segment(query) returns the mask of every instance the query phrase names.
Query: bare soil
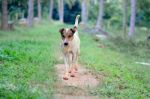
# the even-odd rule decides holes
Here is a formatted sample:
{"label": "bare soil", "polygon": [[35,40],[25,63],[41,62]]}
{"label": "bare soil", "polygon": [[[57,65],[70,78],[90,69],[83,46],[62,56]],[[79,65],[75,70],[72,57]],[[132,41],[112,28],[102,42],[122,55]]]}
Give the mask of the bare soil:
{"label": "bare soil", "polygon": [[54,67],[56,67],[56,71],[58,76],[58,80],[55,86],[56,92],[54,94],[54,98],[57,99],[99,99],[99,97],[95,95],[89,93],[93,90],[98,86],[99,82],[96,76],[92,75],[92,74],[89,70],[82,66],[79,66],[78,70],[75,75],[75,77],[69,77],[69,79],[64,81],[63,76],[65,73],[65,66],[62,64],[58,64]]}

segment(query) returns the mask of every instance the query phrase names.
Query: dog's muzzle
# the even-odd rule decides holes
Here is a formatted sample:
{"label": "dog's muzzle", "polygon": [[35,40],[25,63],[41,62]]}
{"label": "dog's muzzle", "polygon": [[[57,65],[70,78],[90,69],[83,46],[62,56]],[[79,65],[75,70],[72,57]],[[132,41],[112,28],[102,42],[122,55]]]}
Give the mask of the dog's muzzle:
{"label": "dog's muzzle", "polygon": [[65,41],[64,46],[67,46],[69,44],[66,42]]}

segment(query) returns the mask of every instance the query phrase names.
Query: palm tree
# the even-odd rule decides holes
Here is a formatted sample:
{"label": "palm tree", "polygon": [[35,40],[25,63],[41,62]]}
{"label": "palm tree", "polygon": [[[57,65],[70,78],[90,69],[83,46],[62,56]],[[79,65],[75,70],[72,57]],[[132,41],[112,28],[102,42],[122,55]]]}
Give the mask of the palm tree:
{"label": "palm tree", "polygon": [[88,20],[88,0],[83,0],[82,3],[82,11],[81,12],[82,24],[86,24]]}
{"label": "palm tree", "polygon": [[124,37],[126,37],[127,33],[126,35],[127,31],[127,1],[125,0],[123,0],[123,27]]}
{"label": "palm tree", "polygon": [[34,15],[33,14],[33,10],[34,0],[28,0],[28,26],[31,27],[33,26],[33,19]]}
{"label": "palm tree", "polygon": [[41,21],[41,0],[37,0],[38,6],[38,17]]}
{"label": "palm tree", "polygon": [[97,30],[102,29],[103,17],[104,10],[103,12],[104,6],[104,0],[99,0],[99,12],[96,25],[95,28]]}
{"label": "palm tree", "polygon": [[54,1],[52,0],[50,0],[50,2],[49,6],[50,4],[49,9],[49,19],[51,22],[52,18],[53,10],[53,5]]}
{"label": "palm tree", "polygon": [[64,19],[64,0],[58,0],[58,7],[59,17],[59,21],[63,23]]}
{"label": "palm tree", "polygon": [[8,2],[7,0],[2,0],[2,24],[1,22],[2,26],[3,31],[4,30],[8,30],[8,12],[7,8]]}
{"label": "palm tree", "polygon": [[136,0],[132,0],[130,1],[131,3],[131,10],[130,23],[129,31],[128,36],[129,38],[133,37],[133,35],[135,31],[135,25],[136,11]]}

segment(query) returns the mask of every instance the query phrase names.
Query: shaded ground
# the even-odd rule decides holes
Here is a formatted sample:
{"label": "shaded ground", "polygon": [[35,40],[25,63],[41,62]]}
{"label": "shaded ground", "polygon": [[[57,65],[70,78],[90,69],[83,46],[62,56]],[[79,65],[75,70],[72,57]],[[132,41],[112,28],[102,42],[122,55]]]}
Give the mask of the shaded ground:
{"label": "shaded ground", "polygon": [[82,66],[80,66],[78,72],[77,72],[75,77],[70,77],[69,80],[63,80],[63,75],[65,72],[65,66],[62,64],[58,64],[54,67],[56,67],[56,69],[58,76],[58,81],[56,85],[56,91],[54,95],[55,99],[99,99],[98,96],[92,95],[91,96],[90,91],[94,89],[99,83],[99,82],[96,78],[96,76],[92,75],[89,70],[88,70]]}

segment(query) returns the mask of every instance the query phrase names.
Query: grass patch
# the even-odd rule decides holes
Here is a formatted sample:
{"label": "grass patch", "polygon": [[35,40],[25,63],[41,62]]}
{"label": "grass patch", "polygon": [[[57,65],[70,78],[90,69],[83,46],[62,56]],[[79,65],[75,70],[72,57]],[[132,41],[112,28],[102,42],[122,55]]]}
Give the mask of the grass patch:
{"label": "grass patch", "polygon": [[[20,27],[16,27],[15,31],[10,32],[6,32],[0,31],[0,72],[1,70],[0,77],[0,98],[43,98],[47,99],[52,97],[54,90],[54,83],[56,82],[57,78],[55,74],[54,65],[58,63],[57,59],[59,48],[60,34],[58,33],[58,29],[63,27],[67,27],[69,25],[61,25],[57,22],[51,23],[44,22],[32,28]],[[124,40],[119,37],[112,38],[104,41],[96,42],[93,40],[92,36],[82,32],[83,31],[79,31],[81,40],[81,50],[80,63],[85,64],[85,66],[93,70],[98,74],[103,74],[105,79],[103,80],[102,84],[97,87],[96,90],[92,90],[92,93],[101,97],[106,98],[133,98],[144,99],[150,97],[150,76],[149,74],[150,70],[150,66],[146,66],[134,63],[137,61],[149,62],[150,55],[149,54],[150,43],[146,41],[135,40],[131,41]],[[103,43],[105,47],[100,49],[99,45],[101,43]],[[143,38],[147,36],[146,32],[142,37]],[[137,34],[140,34],[142,32],[137,32]],[[118,33],[121,31],[115,31]]]}
{"label": "grass patch", "polygon": [[[81,54],[80,61],[85,64],[88,68],[93,69],[98,73],[102,74],[106,77],[105,78],[103,82],[97,89],[94,93],[95,93],[101,96],[99,97],[116,98],[146,98],[150,97],[150,93],[149,95],[150,89],[150,83],[149,85],[150,80],[150,76],[149,74],[150,70],[150,66],[146,66],[137,64],[134,62],[139,61],[149,62],[148,61],[150,56],[148,53],[150,52],[149,49],[150,45],[149,47],[150,42],[146,41],[131,41],[125,40],[120,37],[111,38],[111,39],[99,42],[95,42],[91,37],[90,35],[81,35],[82,40],[81,49]],[[100,44],[104,44],[105,48],[100,48],[99,46]]]}
{"label": "grass patch", "polygon": [[52,96],[54,88],[54,82],[56,81],[56,77],[55,73],[54,66],[57,62],[56,55],[56,51],[58,47],[58,40],[53,39],[58,37],[57,35],[53,35],[57,33],[57,29],[56,27],[46,23],[44,23],[31,28],[26,28],[16,27],[16,30],[11,32],[5,32],[1,31],[0,34],[2,35],[0,38],[0,72],[1,70],[0,77],[0,97],[3,98],[49,98]]}

